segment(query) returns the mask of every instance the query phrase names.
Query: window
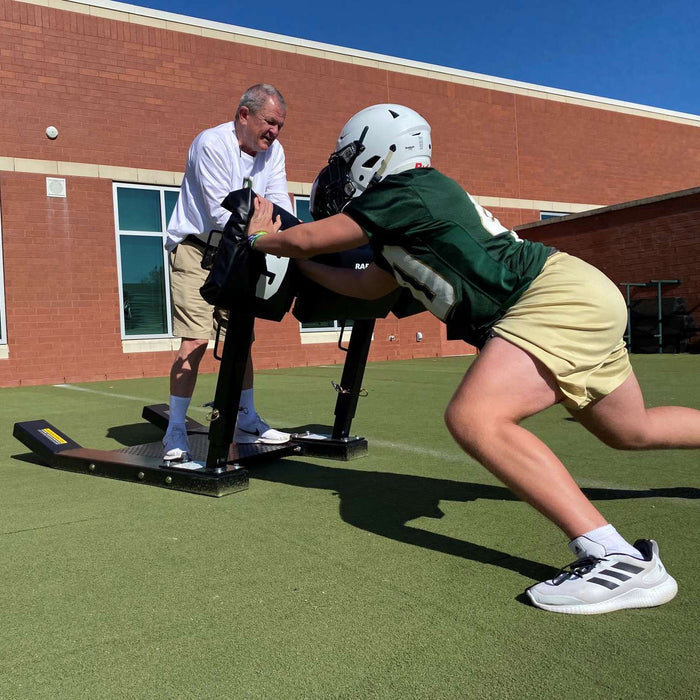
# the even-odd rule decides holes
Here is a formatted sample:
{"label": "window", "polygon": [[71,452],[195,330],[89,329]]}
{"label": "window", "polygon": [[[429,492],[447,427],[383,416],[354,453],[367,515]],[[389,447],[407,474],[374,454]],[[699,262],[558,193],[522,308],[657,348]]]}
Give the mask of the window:
{"label": "window", "polygon": [[164,246],[167,224],[176,203],[179,190],[175,188],[120,184],[115,183],[113,190],[120,290],[122,337],[126,339],[161,337],[171,335],[171,323],[168,260]]}
{"label": "window", "polygon": [[295,195],[294,200],[295,216],[305,222],[310,222],[314,220],[310,213],[310,198]]}
{"label": "window", "polygon": [[4,269],[2,243],[2,232],[1,211],[0,214],[0,345],[7,345],[6,324],[5,301],[4,288],[4,280],[3,271]]}
{"label": "window", "polygon": [[541,211],[540,214],[540,220],[546,220],[566,216],[569,214],[566,212],[549,212]]}
{"label": "window", "polygon": [[[311,322],[301,323],[300,326],[302,332],[338,331],[342,328],[343,323],[336,320],[323,320]],[[309,211],[310,201],[309,197],[298,196],[295,194],[294,199],[295,216],[303,221],[307,222],[314,221]],[[344,326],[348,328],[352,327],[352,321],[346,320]]]}

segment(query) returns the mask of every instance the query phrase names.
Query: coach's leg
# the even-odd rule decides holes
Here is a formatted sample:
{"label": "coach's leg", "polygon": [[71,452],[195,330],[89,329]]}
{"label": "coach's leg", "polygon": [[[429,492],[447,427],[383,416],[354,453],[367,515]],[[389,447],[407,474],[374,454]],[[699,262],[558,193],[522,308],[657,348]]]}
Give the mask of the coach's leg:
{"label": "coach's leg", "polygon": [[171,369],[170,377],[169,418],[167,429],[163,439],[164,451],[163,459],[167,461],[190,459],[190,449],[186,426],[186,419],[187,413],[197,380],[199,367],[209,342],[205,339],[183,338],[177,355]]}
{"label": "coach's leg", "polygon": [[619,449],[631,450],[636,449],[691,448],[700,448],[700,411],[690,408],[674,406],[666,406],[646,408],[641,389],[633,373],[616,389],[601,399],[574,414],[580,423],[607,445]]}
{"label": "coach's leg", "polygon": [[182,338],[178,353],[171,369],[170,378],[170,394],[179,397],[191,398],[195,389],[200,364],[208,344],[208,339]]}
{"label": "coach's leg", "polygon": [[605,519],[582,492],[557,456],[538,438],[519,424],[522,420],[559,402],[562,397],[551,374],[540,362],[518,347],[499,337],[489,340],[466,374],[445,412],[445,420],[450,433],[465,451],[480,462],[520,498],[534,507],[559,527],[572,539],[606,524]]}

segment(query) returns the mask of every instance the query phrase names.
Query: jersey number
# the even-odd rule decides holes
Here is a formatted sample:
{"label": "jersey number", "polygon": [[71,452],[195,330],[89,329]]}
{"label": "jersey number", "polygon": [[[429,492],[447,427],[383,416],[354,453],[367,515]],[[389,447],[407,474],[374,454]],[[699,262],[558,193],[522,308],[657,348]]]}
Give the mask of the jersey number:
{"label": "jersey number", "polygon": [[413,296],[420,301],[430,312],[441,320],[445,321],[456,300],[456,294],[454,286],[431,267],[419,259],[411,255],[402,248],[397,246],[385,246],[382,251],[382,255],[391,265],[395,272],[396,279],[400,285],[409,288]]}

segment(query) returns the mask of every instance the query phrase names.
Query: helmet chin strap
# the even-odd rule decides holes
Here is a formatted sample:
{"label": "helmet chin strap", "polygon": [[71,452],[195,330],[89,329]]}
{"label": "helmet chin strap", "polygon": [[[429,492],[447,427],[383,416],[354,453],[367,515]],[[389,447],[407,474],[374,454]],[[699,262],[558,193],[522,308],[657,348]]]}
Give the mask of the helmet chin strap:
{"label": "helmet chin strap", "polygon": [[381,180],[388,167],[393,156],[395,152],[395,146],[392,146],[372,178],[370,184],[375,184]]}

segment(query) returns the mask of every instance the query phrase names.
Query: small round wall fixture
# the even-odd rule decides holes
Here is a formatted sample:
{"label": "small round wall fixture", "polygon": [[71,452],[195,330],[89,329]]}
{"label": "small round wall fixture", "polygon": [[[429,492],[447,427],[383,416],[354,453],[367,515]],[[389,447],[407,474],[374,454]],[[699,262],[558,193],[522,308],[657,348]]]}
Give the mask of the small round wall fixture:
{"label": "small round wall fixture", "polygon": [[54,140],[57,138],[59,133],[58,130],[55,126],[49,126],[46,130],[46,135],[50,140]]}

